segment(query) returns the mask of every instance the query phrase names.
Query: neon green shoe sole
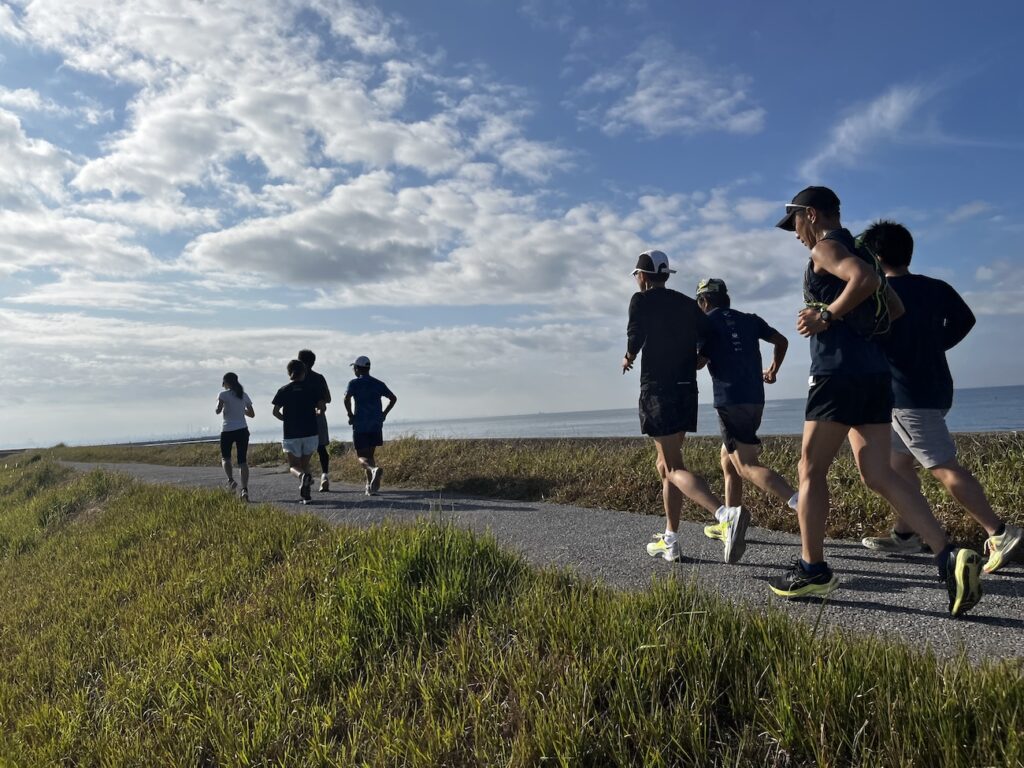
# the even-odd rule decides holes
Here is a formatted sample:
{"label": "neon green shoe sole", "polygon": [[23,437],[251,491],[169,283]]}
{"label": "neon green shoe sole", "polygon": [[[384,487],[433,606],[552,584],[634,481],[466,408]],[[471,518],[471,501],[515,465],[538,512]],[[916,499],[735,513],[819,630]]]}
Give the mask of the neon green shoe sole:
{"label": "neon green shoe sole", "polygon": [[716,540],[725,541],[725,533],[726,523],[716,523],[716,524],[705,526],[703,530],[706,537]]}

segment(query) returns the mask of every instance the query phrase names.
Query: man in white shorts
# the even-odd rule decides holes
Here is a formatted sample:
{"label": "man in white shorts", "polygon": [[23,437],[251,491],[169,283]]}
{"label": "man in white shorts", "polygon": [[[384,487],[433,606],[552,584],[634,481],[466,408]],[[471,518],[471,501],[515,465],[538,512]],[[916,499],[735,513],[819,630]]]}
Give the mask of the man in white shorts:
{"label": "man in white shorts", "polygon": [[273,416],[283,422],[283,436],[282,447],[288,458],[290,472],[300,479],[300,495],[303,505],[311,500],[310,488],[313,480],[309,470],[311,456],[317,451],[319,441],[317,415],[324,407],[321,386],[305,384],[307,368],[300,360],[291,360],[287,366],[290,383],[280,388],[273,398]]}
{"label": "man in white shorts", "polygon": [[[989,556],[982,569],[988,574],[997,571],[1024,551],[1024,532],[1018,527],[1004,523],[992,508],[978,480],[956,460],[956,446],[944,418],[952,405],[953,384],[945,352],[963,340],[975,324],[975,316],[960,296],[948,283],[908,271],[913,251],[913,239],[906,227],[892,221],[879,221],[863,234],[863,243],[874,252],[885,271],[889,283],[906,306],[906,315],[895,322],[883,345],[890,363],[895,407],[892,413],[892,468],[920,489],[915,461],[928,470],[987,532],[986,552]],[[922,538],[900,517],[888,536],[863,538],[862,544],[869,549],[886,552],[921,552]]]}

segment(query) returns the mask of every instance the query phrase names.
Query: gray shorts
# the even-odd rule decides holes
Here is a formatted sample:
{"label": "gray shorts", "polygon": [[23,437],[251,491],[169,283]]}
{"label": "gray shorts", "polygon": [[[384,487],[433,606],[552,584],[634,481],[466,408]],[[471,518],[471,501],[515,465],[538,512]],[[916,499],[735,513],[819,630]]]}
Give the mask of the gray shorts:
{"label": "gray shorts", "polygon": [[317,414],[318,438],[319,443],[317,447],[329,445],[330,441],[327,419],[325,414]]}
{"label": "gray shorts", "polygon": [[927,470],[956,459],[956,446],[944,419],[949,409],[906,409],[894,408],[892,412],[892,448],[894,452],[906,455],[911,455]]}

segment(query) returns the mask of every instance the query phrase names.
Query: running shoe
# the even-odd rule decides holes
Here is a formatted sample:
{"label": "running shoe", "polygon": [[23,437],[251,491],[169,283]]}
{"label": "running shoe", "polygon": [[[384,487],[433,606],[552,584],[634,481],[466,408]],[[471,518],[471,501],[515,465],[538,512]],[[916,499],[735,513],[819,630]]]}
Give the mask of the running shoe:
{"label": "running shoe", "polygon": [[330,480],[327,474],[323,473],[321,479],[319,488],[319,492],[325,492],[329,491],[330,487]]}
{"label": "running shoe", "polygon": [[826,596],[838,587],[839,581],[830,568],[826,567],[824,572],[813,575],[804,570],[799,559],[794,559],[792,568],[782,575],[768,580],[769,588],[778,596],[788,598],[795,598],[809,596]]}
{"label": "running shoe", "polygon": [[240,495],[240,500],[248,502],[249,500],[249,494],[247,488],[242,488]]}
{"label": "running shoe", "polygon": [[228,486],[230,491],[233,492],[237,489],[238,486],[236,481],[232,479],[231,478],[228,482]]}
{"label": "running shoe", "polygon": [[888,536],[880,537],[868,537],[862,538],[862,544],[866,549],[887,553],[910,554],[922,552],[925,548],[922,540],[918,534],[912,534],[907,538],[899,537],[893,529]]}
{"label": "running shoe", "polygon": [[379,491],[383,474],[383,469],[380,467],[375,467],[373,468],[369,486],[371,494],[376,495],[377,491]]}
{"label": "running shoe", "polygon": [[671,562],[680,560],[678,544],[678,536],[670,545],[665,542],[666,533],[656,533],[654,536],[655,541],[651,543],[647,544],[647,553],[653,557],[661,557],[667,561]]}
{"label": "running shoe", "polygon": [[706,537],[717,540],[725,541],[725,535],[726,523],[716,523],[716,524],[705,526],[703,530]]}
{"label": "running shoe", "polygon": [[734,564],[739,562],[745,552],[745,534],[750,521],[750,512],[741,506],[730,509],[728,518],[724,523],[724,549],[723,558],[725,563]]}
{"label": "running shoe", "polygon": [[980,580],[980,555],[973,550],[961,548],[951,551],[948,557],[945,580],[949,598],[949,612],[953,617],[957,617],[967,612],[978,603],[982,595],[982,590]]}
{"label": "running shoe", "polygon": [[308,473],[303,473],[300,486],[300,497],[305,501],[311,500],[311,495],[312,475]]}
{"label": "running shoe", "polygon": [[1022,554],[1024,542],[1024,531],[1020,528],[1006,524],[1003,535],[989,537],[985,544],[985,552],[989,557],[983,568],[985,573],[993,573]]}

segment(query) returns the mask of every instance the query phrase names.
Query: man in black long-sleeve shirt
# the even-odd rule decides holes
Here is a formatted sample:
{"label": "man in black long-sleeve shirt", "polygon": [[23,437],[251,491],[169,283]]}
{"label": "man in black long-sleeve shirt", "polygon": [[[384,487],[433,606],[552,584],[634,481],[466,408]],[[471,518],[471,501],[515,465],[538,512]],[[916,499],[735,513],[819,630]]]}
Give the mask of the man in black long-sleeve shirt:
{"label": "man in black long-sleeve shirt", "polygon": [[750,514],[741,507],[726,507],[712,493],[704,480],[686,469],[682,451],[685,434],[696,430],[697,418],[696,364],[698,344],[710,325],[694,299],[664,287],[671,273],[666,255],[657,249],[641,253],[633,274],[641,290],[631,298],[627,331],[627,351],[622,362],[623,373],[632,369],[634,360],[642,349],[639,409],[641,431],[654,439],[657,450],[656,464],[661,477],[666,521],[665,534],[655,534],[655,541],[646,546],[649,555],[671,561],[679,560],[677,536],[683,495],[713,513],[724,526],[724,561],[730,563],[739,562],[745,547],[744,537]]}
{"label": "man in black long-sleeve shirt", "polygon": [[[883,345],[890,363],[894,396],[892,468],[920,488],[915,461],[930,471],[987,532],[989,557],[982,569],[991,574],[1024,549],[1024,534],[1019,527],[1004,524],[993,510],[976,478],[956,460],[956,447],[944,419],[953,401],[953,383],[945,353],[965,338],[976,322],[973,313],[957,292],[944,281],[908,272],[913,250],[913,238],[906,228],[894,222],[882,221],[870,226],[863,239],[879,258],[889,282],[906,307],[906,315],[895,322]],[[889,536],[864,538],[864,547],[887,552],[920,552],[922,540],[902,518],[898,518]]]}

